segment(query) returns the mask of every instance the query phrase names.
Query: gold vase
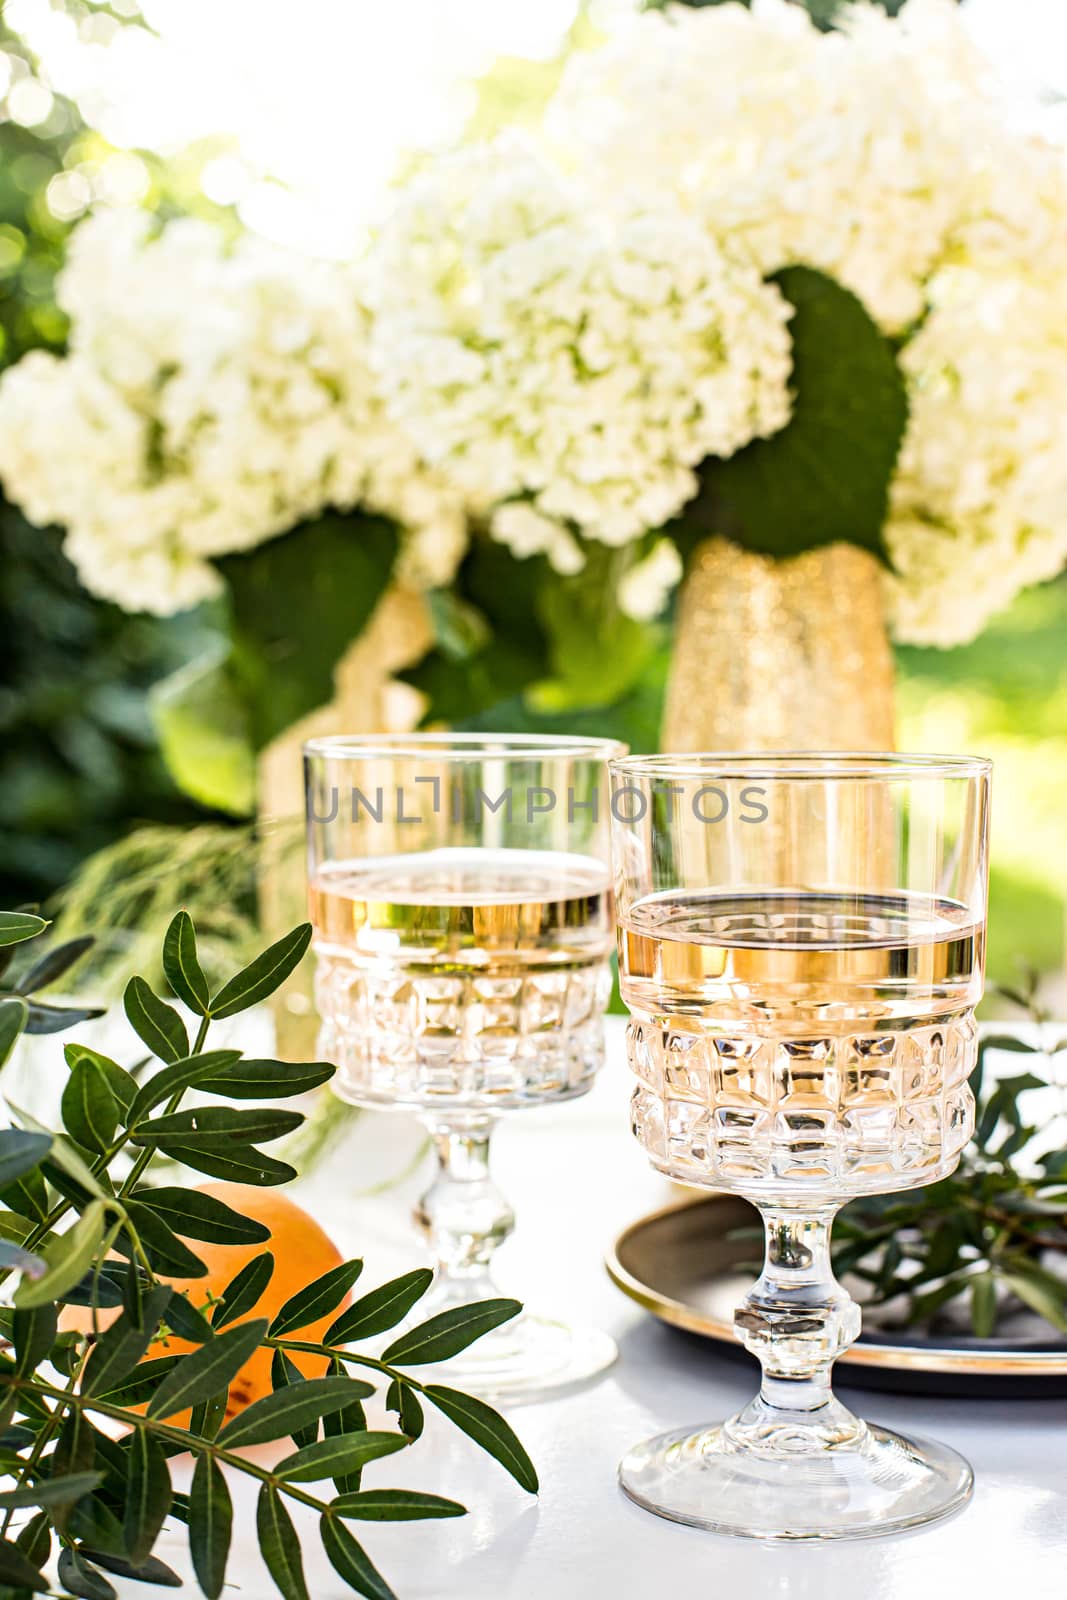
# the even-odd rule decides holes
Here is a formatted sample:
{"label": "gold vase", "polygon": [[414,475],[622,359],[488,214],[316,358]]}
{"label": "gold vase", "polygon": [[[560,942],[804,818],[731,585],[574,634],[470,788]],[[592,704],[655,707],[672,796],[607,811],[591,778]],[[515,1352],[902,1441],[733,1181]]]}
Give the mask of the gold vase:
{"label": "gold vase", "polygon": [[751,552],[717,537],[699,546],[683,585],[662,729],[662,749],[677,751],[888,750],[894,747],[893,662],[885,621],[882,570],[873,555],[849,544],[833,544],[784,561]]}
{"label": "gold vase", "polygon": [[[258,815],[261,837],[259,911],[265,937],[275,939],[308,917],[304,845],[304,791],[302,747],[308,738],[333,734],[404,732],[415,726],[421,712],[421,697],[393,676],[418,660],[432,642],[432,628],[423,596],[395,585],[384,594],[366,627],[339,661],[334,673],[335,697],[286,730],[263,751],[258,762]],[[281,1059],[310,1059],[314,1054],[318,1023],[312,1000],[312,963],[305,960],[274,998],[276,1052]]]}

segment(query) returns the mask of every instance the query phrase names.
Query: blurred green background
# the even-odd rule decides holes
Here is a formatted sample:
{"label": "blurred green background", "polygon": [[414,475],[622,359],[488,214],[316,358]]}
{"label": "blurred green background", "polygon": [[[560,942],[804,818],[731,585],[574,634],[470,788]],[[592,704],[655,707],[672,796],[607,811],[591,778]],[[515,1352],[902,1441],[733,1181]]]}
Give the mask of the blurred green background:
{"label": "blurred green background", "polygon": [[[147,687],[188,658],[198,644],[202,625],[194,615],[162,623],[95,600],[82,589],[62,552],[60,531],[34,528],[0,496],[0,904],[49,900],[87,856],[142,822],[188,823],[204,817],[174,786],[161,760],[146,704]],[[70,100],[47,90],[51,103],[45,119],[25,127],[13,113],[12,91],[38,81],[37,62],[19,35],[0,17],[0,62],[9,81],[6,112],[0,123],[0,366],[7,366],[32,347],[62,348],[67,327],[53,294],[69,225],[62,213],[97,190],[106,196],[114,164],[131,160],[89,129]],[[143,171],[144,202],[159,211],[212,210],[198,190],[194,152],[187,161],[163,164],[146,155],[136,158]],[[76,6],[72,14],[107,14],[107,6]]]}
{"label": "blurred green background", "polygon": [[[143,857],[146,880],[161,873],[170,835],[158,828],[201,826],[181,852],[188,876],[167,886],[167,906],[202,883],[252,904],[247,826],[209,814],[177,791],[161,760],[147,705],[148,687],[196,653],[204,638],[204,623],[195,613],[167,621],[129,615],[89,597],[78,585],[55,530],[33,529],[10,505],[0,505],[0,905],[52,901],[86,858],[149,824],[153,845]],[[1025,594],[972,645],[952,651],[898,650],[901,748],[975,751],[996,761],[990,972],[1000,982],[1015,983],[1026,966],[1042,973],[1047,1003],[1061,1012],[1067,861],[1060,818],[1067,767],[1067,577]],[[71,220],[97,195],[107,196],[110,164],[140,162],[141,202],[161,211],[214,211],[197,179],[211,148],[191,149],[177,161],[113,151],[62,95],[52,94],[47,116],[27,126],[8,112],[0,122],[0,363],[7,365],[33,346],[62,348],[66,325],[54,302],[53,282]],[[499,123],[555,76],[552,62],[522,72],[505,61],[483,87],[475,117]],[[654,728],[666,662],[661,658],[648,670],[640,703],[597,715],[601,723]],[[0,19],[0,48],[13,84],[33,82],[38,65],[20,37]],[[111,6],[69,5],[75,17],[112,16]],[[117,874],[95,872],[93,894],[107,893]],[[139,26],[124,15],[115,26]],[[117,876],[128,872],[119,854]]]}

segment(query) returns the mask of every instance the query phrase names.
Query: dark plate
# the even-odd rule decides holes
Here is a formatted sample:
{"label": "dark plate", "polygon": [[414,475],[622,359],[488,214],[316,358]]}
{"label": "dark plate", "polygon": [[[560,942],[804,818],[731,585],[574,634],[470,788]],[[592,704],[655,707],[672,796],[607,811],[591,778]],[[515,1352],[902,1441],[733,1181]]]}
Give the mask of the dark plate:
{"label": "dark plate", "polygon": [[[753,1240],[729,1237],[735,1230],[759,1223],[753,1207],[736,1195],[713,1194],[651,1214],[630,1225],[619,1236],[605,1263],[614,1283],[639,1304],[672,1326],[721,1342],[730,1352],[745,1356],[733,1333],[732,1312],[752,1282]],[[863,1334],[834,1368],[841,1381],[866,1388],[936,1394],[1009,1398],[1067,1396],[1067,1342],[1038,1317],[1020,1317],[1010,1333],[986,1339],[954,1334],[928,1339],[915,1333],[891,1334],[876,1330]]]}

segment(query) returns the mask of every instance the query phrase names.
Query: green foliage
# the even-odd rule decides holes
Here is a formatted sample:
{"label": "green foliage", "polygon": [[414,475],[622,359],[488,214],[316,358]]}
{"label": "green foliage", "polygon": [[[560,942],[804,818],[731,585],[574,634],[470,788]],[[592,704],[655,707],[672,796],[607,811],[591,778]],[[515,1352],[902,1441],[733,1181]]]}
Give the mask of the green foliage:
{"label": "green foliage", "polygon": [[344,1376],[328,1376],[323,1378],[301,1379],[291,1385],[277,1384],[273,1393],[254,1402],[223,1428],[218,1441],[229,1449],[246,1448],[297,1434],[308,1426],[332,1415],[374,1392],[372,1386]]}
{"label": "green foliage", "polygon": [[586,565],[580,574],[560,575],[540,555],[518,562],[503,546],[476,535],[451,590],[430,598],[436,642],[420,663],[401,676],[426,697],[425,723],[444,722],[461,730],[592,734],[617,737],[637,748],[657,747],[666,661],[663,625],[636,622],[622,613],[617,604],[618,582],[629,563],[641,557],[641,544],[624,552],[588,544]]}
{"label": "green foliage", "polygon": [[273,1255],[268,1251],[253,1258],[241,1269],[227,1286],[223,1294],[211,1309],[210,1324],[213,1329],[218,1330],[244,1316],[254,1308],[272,1279],[275,1263]]}
{"label": "green foliage", "polygon": [[354,1338],[366,1338],[396,1326],[429,1288],[433,1275],[429,1268],[416,1269],[360,1298],[327,1329],[326,1343],[341,1343]]}
{"label": "green foliage", "polygon": [[[0,1354],[0,1409],[5,1427],[0,1496],[0,1587],[24,1593],[49,1591],[44,1565],[58,1545],[58,1585],[68,1595],[114,1600],[108,1573],[170,1587],[182,1580],[151,1551],[169,1518],[186,1522],[194,1571],[204,1595],[216,1600],[225,1586],[234,1514],[223,1467],[259,1480],[257,1531],[264,1562],[285,1600],[307,1596],[300,1541],[286,1504],[294,1500],[317,1512],[324,1553],[357,1594],[387,1596],[392,1592],[345,1522],[407,1521],[465,1514],[455,1500],[398,1489],[363,1489],[362,1471],[381,1458],[409,1450],[421,1432],[421,1394],[530,1491],[537,1490],[535,1469],[508,1423],[482,1401],[422,1382],[395,1364],[445,1360],[521,1309],[515,1301],[492,1301],[443,1313],[395,1339],[381,1358],[352,1347],[352,1339],[394,1329],[427,1290],[433,1274],[421,1269],[374,1289],[337,1317],[322,1342],[299,1339],[300,1330],[338,1308],[363,1271],[360,1259],[346,1262],[296,1291],[273,1319],[248,1319],[271,1277],[274,1257],[266,1249],[238,1271],[206,1316],[193,1300],[160,1280],[160,1274],[193,1278],[206,1270],[185,1239],[225,1244],[268,1241],[269,1231],[209,1195],[151,1185],[149,1168],[158,1149],[207,1170],[259,1174],[244,1181],[283,1181],[293,1171],[258,1148],[301,1124],[301,1114],[263,1106],[180,1106],[186,1091],[227,1096],[237,1083],[245,1100],[274,1098],[288,1066],[205,1048],[211,1022],[255,1005],[287,977],[307,949],[306,927],[279,941],[214,992],[203,973],[193,922],[181,911],[168,928],[162,964],[174,988],[200,1016],[193,1048],[177,1015],[139,975],[128,985],[126,1013],[156,1060],[137,1076],[87,1046],[68,1044],[61,1131],[46,1131],[12,1106],[18,1127],[0,1132],[0,1278],[15,1274],[13,1308],[0,1313],[9,1353]],[[228,1383],[262,1347],[272,1351],[273,1391],[222,1426]],[[12,952],[47,926],[28,914],[0,915],[0,945]],[[362,1403],[381,1381],[400,1428],[368,1429]],[[63,1304],[93,1306],[93,1332],[57,1332]],[[175,1495],[167,1461],[185,1451],[195,1460],[191,1494]],[[270,1468],[239,1453],[252,1445],[289,1438],[293,1446]],[[288,1352],[312,1351],[329,1363],[328,1377],[304,1379]],[[170,1331],[194,1344],[188,1354],[152,1356],[153,1346]],[[296,1069],[299,1085],[318,1084],[334,1069],[320,1062]],[[45,976],[65,971],[63,951],[51,951],[32,969]],[[36,1513],[14,1539],[11,1518],[22,1510]],[[102,1332],[94,1313],[107,1305],[118,1313]],[[20,997],[14,1015],[25,1024],[31,1008]],[[96,1425],[101,1420],[120,1431],[116,1440]],[[307,1488],[333,1479],[332,1493]]]}
{"label": "green foliage", "polygon": [[124,1007],[128,1021],[151,1052],[165,1062],[174,1063],[187,1056],[189,1048],[188,1034],[178,1013],[170,1006],[157,998],[144,979],[137,975],[130,979],[124,994]]}
{"label": "green foliage", "polygon": [[1018,734],[1021,725],[1044,745],[1063,739],[1067,716],[1067,654],[1063,648],[1067,625],[1067,576],[1020,592],[1009,609],[994,617],[977,639],[947,651],[933,647],[897,646],[897,659],[906,698],[905,712],[917,714],[923,703],[939,693],[970,696],[987,735]]}
{"label": "green foliage", "polygon": [[408,1520],[449,1517],[465,1514],[465,1508],[457,1502],[435,1495],[402,1490],[359,1491],[339,1498],[335,1504],[339,1514],[351,1520]]}
{"label": "green foliage", "polygon": [[545,710],[558,712],[612,706],[639,681],[656,648],[659,631],[620,612],[616,597],[619,582],[634,553],[589,544],[583,571],[573,576],[550,575],[535,594],[535,607],[547,641],[549,683],[532,688],[536,704]]}
{"label": "green foliage", "polygon": [[79,1022],[101,1016],[101,1008],[62,1006],[39,999],[40,991],[51,986],[78,966],[93,942],[83,937],[64,941],[37,958],[23,953],[19,947],[42,933],[50,925],[38,916],[25,912],[7,912],[0,919],[0,1065],[21,1029],[31,1034],[45,1034],[60,1031]]}
{"label": "green foliage", "polygon": [[[1064,900],[1067,893],[1067,854],[1063,849],[1062,797],[1067,780],[1067,577],[1025,591],[973,641],[951,650],[897,647],[899,744],[902,749],[970,749],[993,758],[996,790],[995,847],[990,879],[987,973],[1000,985],[1017,982],[1021,963],[1051,974],[1062,970],[1064,962]],[[990,1014],[996,997],[988,997],[983,1013]]]}
{"label": "green foliage", "polygon": [[387,1346],[382,1356],[385,1360],[409,1365],[435,1363],[449,1359],[459,1353],[480,1337],[517,1315],[522,1307],[517,1301],[502,1298],[454,1308],[440,1313],[407,1332]]}
{"label": "green foliage", "polygon": [[321,1527],[321,1535],[324,1549],[335,1570],[354,1591],[373,1600],[394,1600],[393,1592],[370,1562],[359,1544],[336,1517],[329,1522],[324,1516]]}
{"label": "green foliage", "polygon": [[292,1481],[319,1481],[338,1478],[360,1470],[367,1463],[406,1447],[408,1441],[404,1435],[393,1432],[365,1431],[357,1434],[331,1436],[307,1444],[284,1458],[279,1468]]}
{"label": "green foliage", "polygon": [[192,921],[187,911],[181,910],[174,916],[164,940],[162,961],[164,974],[175,995],[196,1013],[204,1017],[209,1016],[209,987],[198,960],[195,934]]}
{"label": "green foliage", "polygon": [[224,1094],[231,1099],[271,1099],[299,1096],[321,1085],[333,1074],[329,1064],[319,1062],[303,1063],[241,1058],[202,1086]]}
{"label": "green foliage", "polygon": [[713,534],[726,534],[746,547],[776,557],[788,557],[814,547],[840,541],[852,542],[884,557],[883,532],[890,480],[907,419],[906,390],[891,348],[857,298],[825,274],[800,266],[787,268],[773,279],[796,310],[790,325],[793,359],[793,414],[787,426],[770,439],[756,440],[727,460],[708,458],[699,470],[701,490],[668,528],[684,551]]}
{"label": "green foliage", "polygon": [[357,1259],[343,1263],[285,1302],[271,1323],[270,1332],[276,1337],[319,1320],[334,1310],[362,1274],[363,1260]]}
{"label": "green foliage", "polygon": [[464,132],[465,143],[488,140],[517,127],[537,127],[541,122],[548,103],[557,89],[566,64],[575,51],[595,45],[599,38],[598,28],[590,18],[586,4],[581,4],[556,55],[547,59],[532,59],[527,56],[497,56],[486,72],[474,80],[475,105]]}
{"label": "green foliage", "polygon": [[333,695],[333,669],[345,650],[364,627],[389,581],[398,545],[394,524],[372,515],[328,513],[252,550],[221,558],[217,563],[226,583],[230,601],[234,647],[232,665],[240,698],[247,709],[249,737],[257,750],[314,708],[327,703]]}
{"label": "green foliage", "polygon": [[[845,1207],[834,1228],[834,1268],[839,1274],[848,1271],[864,1279],[870,1289],[865,1304],[901,1303],[904,1324],[918,1324],[936,1333],[947,1312],[965,1307],[975,1336],[990,1337],[1002,1312],[1018,1311],[1020,1302],[1067,1335],[1067,1276],[1052,1266],[1067,1254],[1067,1148],[1044,1153],[1036,1162],[1017,1163],[1039,1130],[1024,1117],[1025,1096],[1048,1087],[1048,1079],[1028,1070],[1001,1079],[983,1094],[985,1058],[989,1050],[1012,1051],[1039,1065],[1044,1056],[1014,1035],[986,1035],[979,1045],[979,1064],[971,1083],[979,1102],[975,1136],[954,1174],[929,1187],[905,1194],[862,1198]],[[1062,1050],[1067,1040],[1047,1041],[1049,1051]],[[1011,996],[1032,1009],[1032,995]]]}
{"label": "green foliage", "polygon": [[38,936],[48,924],[43,919],[31,913],[19,912],[2,912],[0,916],[0,947],[19,943]]}
{"label": "green foliage", "polygon": [[220,1595],[224,1584],[232,1530],[232,1503],[225,1477],[216,1461],[208,1453],[197,1456],[189,1504],[189,1529],[191,1554],[197,1579],[204,1594],[214,1600]]}
{"label": "green foliage", "polygon": [[534,1494],[538,1488],[537,1474],[527,1455],[509,1428],[500,1426],[502,1420],[484,1401],[440,1385],[430,1384],[419,1392],[507,1469],[520,1485]]}
{"label": "green foliage", "polygon": [[247,709],[240,696],[225,648],[220,643],[209,646],[202,654],[153,686],[148,699],[163,758],[179,789],[202,805],[240,817],[251,814],[255,805],[255,763],[249,730]]}
{"label": "green foliage", "polygon": [[[121,995],[133,975],[143,974],[146,990],[165,984],[160,953],[175,901],[188,908],[196,923],[199,962],[211,981],[217,981],[233,963],[250,960],[258,946],[255,886],[257,873],[296,850],[304,832],[301,818],[299,831],[295,825],[277,836],[284,849],[276,848],[274,835],[258,838],[248,826],[235,827],[204,823],[196,827],[161,826],[141,827],[92,856],[66,886],[60,901],[56,927],[60,937],[91,924],[99,930],[97,941],[79,968],[79,976],[93,994]],[[157,1044],[145,1039],[154,1054]]]}
{"label": "green foliage", "polygon": [[390,1384],[386,1397],[386,1408],[396,1414],[402,1431],[411,1439],[420,1438],[424,1425],[424,1414],[417,1396],[408,1386],[395,1378]]}
{"label": "green foliage", "polygon": [[[43,199],[49,181],[62,171],[83,129],[73,104],[59,97],[43,125],[28,129],[7,116],[0,127],[0,238],[4,246],[0,258],[0,360],[6,365],[31,347],[60,345],[66,334],[66,319],[55,303],[53,283],[62,259],[66,225],[53,216]],[[0,46],[10,66],[22,75],[37,76],[35,59],[9,24],[0,16]]]}
{"label": "green foliage", "polygon": [[9,903],[46,898],[68,879],[81,860],[110,843],[134,820],[188,825],[203,818],[203,811],[180,796],[164,767],[147,712],[146,695],[152,682],[175,668],[195,646],[201,624],[189,617],[166,624],[95,600],[82,589],[62,551],[57,531],[32,528],[0,497],[0,679],[4,683],[0,720],[4,746],[0,798],[0,896]]}
{"label": "green foliage", "polygon": [[0,1066],[5,1062],[18,1037],[25,1028],[29,1012],[28,1005],[22,997],[14,996],[0,1000]]}
{"label": "green foliage", "polygon": [[176,782],[192,797],[239,817],[255,809],[255,754],[310,711],[329,702],[334,692],[334,669],[347,648],[367,624],[391,577],[398,545],[398,532],[392,521],[369,514],[328,512],[248,551],[225,556],[216,561],[227,590],[227,623],[199,655],[154,687],[150,701],[164,756]]}
{"label": "green foliage", "polygon": [[264,1242],[270,1238],[269,1230],[262,1224],[239,1213],[213,1195],[181,1188],[155,1187],[144,1192],[142,1204],[168,1219],[172,1228],[180,1226],[184,1237],[235,1245]]}
{"label": "green foliage", "polygon": [[[60,530],[34,528],[0,496],[0,732],[3,738],[3,782],[0,786],[0,901],[10,903],[51,896],[83,859],[129,828],[130,821],[191,823],[203,815],[178,793],[164,766],[147,710],[146,695],[154,680],[172,672],[206,645],[205,618],[198,614],[167,620],[130,614],[95,599],[82,588],[62,551]],[[0,120],[0,369],[35,348],[60,349],[67,335],[67,320],[56,304],[54,284],[71,224],[56,217],[47,200],[51,179],[76,169],[93,180],[111,153],[106,141],[85,126],[73,102],[55,92],[46,121],[27,129],[8,116]],[[177,162],[166,166],[142,152],[149,188],[145,203],[167,209],[211,209]],[[0,51],[17,77],[38,77],[33,53],[0,14]],[[76,0],[77,19],[98,7]]]}
{"label": "green foliage", "polygon": [[273,993],[297,967],[309,947],[311,936],[310,925],[305,925],[282,937],[227,983],[210,1002],[210,1014],[217,1019],[226,1018],[259,1003]]}

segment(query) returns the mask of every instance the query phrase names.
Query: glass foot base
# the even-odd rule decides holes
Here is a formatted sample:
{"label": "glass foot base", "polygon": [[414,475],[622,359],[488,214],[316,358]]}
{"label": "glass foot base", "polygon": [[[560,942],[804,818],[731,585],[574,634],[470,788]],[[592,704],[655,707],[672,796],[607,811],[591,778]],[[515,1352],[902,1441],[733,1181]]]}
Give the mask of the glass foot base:
{"label": "glass foot base", "polygon": [[419,1368],[419,1380],[437,1382],[490,1400],[527,1401],[588,1380],[610,1366],[618,1356],[614,1341],[604,1332],[591,1328],[576,1328],[525,1312],[487,1335],[437,1369]]}
{"label": "glass foot base", "polygon": [[818,1449],[807,1428],[760,1443],[754,1441],[744,1413],[730,1422],[696,1431],[680,1430],[655,1437],[637,1446],[621,1462],[618,1482],[631,1500],[660,1516],[711,1531],[766,1540],[819,1540],[872,1537],[917,1526],[948,1515],[966,1503],[974,1486],[970,1466],[953,1450],[932,1441],[908,1439],[881,1427],[860,1423],[842,1438],[819,1433]]}

